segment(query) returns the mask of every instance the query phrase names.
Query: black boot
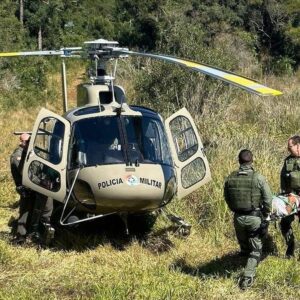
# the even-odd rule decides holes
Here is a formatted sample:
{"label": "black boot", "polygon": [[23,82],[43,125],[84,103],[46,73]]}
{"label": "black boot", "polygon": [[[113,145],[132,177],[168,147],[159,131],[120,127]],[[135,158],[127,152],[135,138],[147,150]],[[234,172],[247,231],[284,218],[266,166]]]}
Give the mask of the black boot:
{"label": "black boot", "polygon": [[49,246],[52,241],[54,238],[55,230],[51,225],[50,223],[43,223],[44,230],[42,238],[42,241],[45,246]]}
{"label": "black boot", "polygon": [[294,255],[295,245],[294,241],[295,240],[291,241],[290,242],[288,245],[286,252],[286,257],[288,258],[292,258]]}
{"label": "black boot", "polygon": [[245,290],[253,285],[254,281],[254,277],[242,276],[239,281],[239,285],[240,289]]}

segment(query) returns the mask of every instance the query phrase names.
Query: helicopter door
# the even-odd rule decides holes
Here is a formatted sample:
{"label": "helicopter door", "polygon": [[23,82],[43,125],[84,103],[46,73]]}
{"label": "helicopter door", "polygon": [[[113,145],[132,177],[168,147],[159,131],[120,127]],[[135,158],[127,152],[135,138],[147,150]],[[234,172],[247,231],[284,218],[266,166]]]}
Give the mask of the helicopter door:
{"label": "helicopter door", "polygon": [[194,191],[206,183],[211,180],[211,175],[208,162],[203,150],[203,146],[195,124],[191,116],[187,110],[183,108],[165,120],[166,129],[175,166],[177,173],[177,181],[178,185],[177,194],[178,198],[182,198]]}
{"label": "helicopter door", "polygon": [[24,165],[23,174],[23,185],[35,191],[59,201],[63,202],[66,195],[66,176],[67,156],[70,131],[70,124],[67,120],[52,112],[43,108],[39,113],[33,129]]}

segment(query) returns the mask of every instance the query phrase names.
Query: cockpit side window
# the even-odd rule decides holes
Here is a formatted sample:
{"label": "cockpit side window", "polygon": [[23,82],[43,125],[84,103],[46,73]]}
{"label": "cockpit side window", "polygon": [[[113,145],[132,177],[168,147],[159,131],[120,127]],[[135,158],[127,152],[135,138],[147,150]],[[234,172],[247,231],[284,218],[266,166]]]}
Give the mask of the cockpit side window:
{"label": "cockpit side window", "polygon": [[63,123],[54,118],[46,118],[41,121],[39,127],[38,132],[34,142],[34,150],[37,155],[38,156],[54,164],[58,164],[61,162],[62,154],[62,144],[64,136],[64,132],[65,128]]}
{"label": "cockpit side window", "polygon": [[[41,120],[38,129],[33,145],[33,150],[37,157],[41,158],[50,163],[56,165],[60,164],[62,160],[63,144],[65,130],[65,126],[62,122],[55,118],[51,117],[48,117]],[[33,160],[30,164],[28,170],[28,176],[31,182],[53,192],[59,191],[61,187],[61,175],[56,169],[49,166],[45,163],[38,160]]]}
{"label": "cockpit side window", "polygon": [[184,116],[179,116],[170,122],[170,126],[173,137],[174,144],[176,148],[178,159],[182,162],[187,160],[191,157],[197,152],[199,147],[196,135],[189,119]]}

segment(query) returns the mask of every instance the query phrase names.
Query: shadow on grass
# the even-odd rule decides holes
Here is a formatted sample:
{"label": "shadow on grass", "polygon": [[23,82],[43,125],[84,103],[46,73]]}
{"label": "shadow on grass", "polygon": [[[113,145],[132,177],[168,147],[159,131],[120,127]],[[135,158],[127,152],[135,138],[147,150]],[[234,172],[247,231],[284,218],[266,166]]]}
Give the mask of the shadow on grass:
{"label": "shadow on grass", "polygon": [[174,262],[170,267],[171,268],[186,274],[194,276],[204,277],[208,276],[217,277],[230,277],[232,273],[242,268],[245,264],[247,259],[244,257],[240,257],[238,253],[229,253],[213,260],[207,263],[205,263],[195,267],[190,266],[184,259],[179,259]]}
{"label": "shadow on grass", "polygon": [[[113,215],[79,224],[73,227],[67,226],[55,226],[55,237],[49,246],[42,245],[27,238],[24,247],[49,248],[54,251],[70,251],[74,250],[80,252],[93,249],[99,246],[110,245],[115,249],[119,251],[123,251],[134,242],[138,242],[143,247],[153,253],[158,254],[166,252],[173,248],[174,245],[169,238],[169,232],[176,234],[176,229],[172,226],[153,232],[152,228],[156,220],[157,216],[153,215],[149,215],[129,216],[128,223],[129,234],[127,235],[124,223],[118,215]],[[14,239],[18,220],[12,217],[8,224],[11,228],[11,233],[0,233],[0,238],[17,245]]]}
{"label": "shadow on grass", "polygon": [[51,246],[52,250],[68,250],[85,251],[102,245],[111,245],[115,250],[123,251],[134,242],[138,242],[141,246],[154,253],[159,254],[170,250],[174,246],[168,237],[168,232],[172,230],[170,227],[157,232],[152,232],[152,227],[155,223],[156,217],[151,215],[129,216],[128,223],[129,234],[127,236],[124,223],[119,216],[116,215],[108,216],[107,217],[89,222],[83,223],[74,228],[61,226],[56,228],[55,238]]}
{"label": "shadow on grass", "polygon": [[[194,267],[188,264],[187,264],[185,260],[181,258],[172,263],[170,267],[172,269],[174,269],[186,274],[194,276],[203,277],[231,277],[233,273],[238,270],[242,270],[245,266],[247,261],[247,257],[240,256],[238,251],[233,253],[228,253],[220,257],[214,259],[207,263],[202,264],[198,266]],[[262,254],[261,262],[269,255],[277,255],[277,248],[271,236],[267,236],[264,240],[263,254]]]}

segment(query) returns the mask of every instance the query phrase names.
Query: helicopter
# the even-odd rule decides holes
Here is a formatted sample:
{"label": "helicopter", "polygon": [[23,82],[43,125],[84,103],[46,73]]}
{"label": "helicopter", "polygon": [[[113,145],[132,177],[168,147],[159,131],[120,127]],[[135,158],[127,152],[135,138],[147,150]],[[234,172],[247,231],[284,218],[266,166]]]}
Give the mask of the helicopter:
{"label": "helicopter", "polygon": [[[64,114],[61,116],[43,108],[39,112],[32,131],[23,171],[23,186],[54,199],[60,208],[59,225],[68,226],[112,215],[119,215],[123,220],[128,234],[127,216],[139,214],[147,214],[161,209],[170,203],[175,196],[180,199],[188,195],[212,179],[208,161],[196,126],[189,112],[184,107],[164,121],[159,113],[145,107],[127,104],[124,89],[120,86],[114,84],[115,75],[107,75],[106,68],[107,62],[134,56],[147,57],[179,65],[216,78],[261,96],[273,96],[282,95],[280,91],[269,88],[252,80],[208,65],[170,56],[131,51],[127,48],[119,47],[118,42],[100,39],[86,42],[83,47],[63,48],[59,50],[0,53],[0,57],[29,56],[60,56],[62,60],[62,76],[64,100]],[[89,58],[94,66],[94,72],[89,74],[89,82],[80,84],[77,88],[77,107],[69,110],[67,102],[66,73],[64,59],[70,57]],[[167,215],[181,226],[190,226],[179,217]]]}

